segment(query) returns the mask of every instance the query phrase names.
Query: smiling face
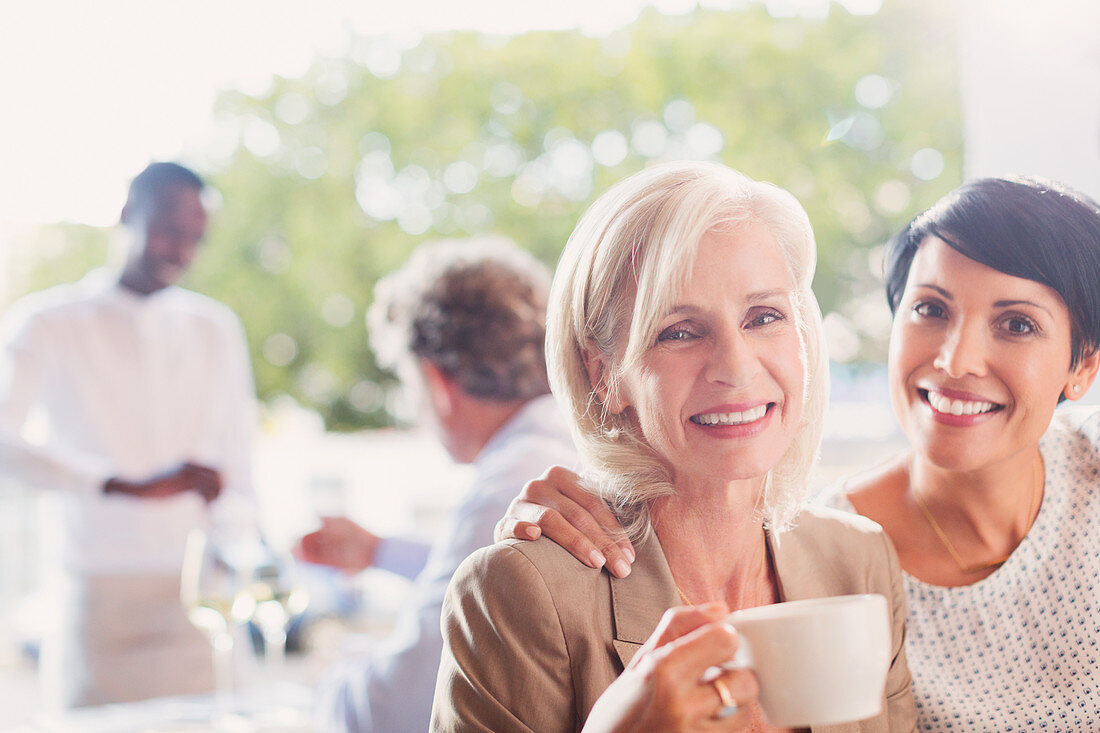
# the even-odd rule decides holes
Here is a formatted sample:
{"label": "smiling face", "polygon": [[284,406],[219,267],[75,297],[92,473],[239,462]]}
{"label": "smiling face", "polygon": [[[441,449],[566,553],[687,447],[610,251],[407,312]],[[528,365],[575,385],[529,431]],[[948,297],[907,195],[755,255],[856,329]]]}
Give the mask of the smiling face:
{"label": "smiling face", "polygon": [[929,237],[917,250],[894,320],[890,344],[889,368],[892,398],[896,414],[916,453],[938,467],[954,470],[979,470],[1034,451],[1039,439],[1048,426],[1060,395],[1072,384],[1088,386],[1087,363],[1071,370],[1071,321],[1066,305],[1053,289],[1033,281],[1008,275],[969,259],[936,237]]}
{"label": "smiling face", "polygon": [[794,284],[774,236],[760,224],[744,224],[731,233],[707,234],[701,241],[683,290],[670,312],[660,320],[638,365],[625,368],[618,388],[607,404],[615,413],[631,407],[646,440],[670,466],[675,486],[699,482],[727,484],[733,480],[763,477],[779,461],[795,437],[802,413],[804,369],[792,298]]}

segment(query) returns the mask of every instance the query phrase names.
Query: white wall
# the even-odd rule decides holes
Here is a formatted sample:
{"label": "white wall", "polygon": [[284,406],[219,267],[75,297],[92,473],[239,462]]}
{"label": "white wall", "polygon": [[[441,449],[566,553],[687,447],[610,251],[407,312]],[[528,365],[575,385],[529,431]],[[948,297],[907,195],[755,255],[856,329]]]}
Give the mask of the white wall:
{"label": "white wall", "polygon": [[1100,199],[1100,3],[1095,0],[959,0],[959,47],[964,130],[964,171],[966,178],[1017,173],[1055,178]]}

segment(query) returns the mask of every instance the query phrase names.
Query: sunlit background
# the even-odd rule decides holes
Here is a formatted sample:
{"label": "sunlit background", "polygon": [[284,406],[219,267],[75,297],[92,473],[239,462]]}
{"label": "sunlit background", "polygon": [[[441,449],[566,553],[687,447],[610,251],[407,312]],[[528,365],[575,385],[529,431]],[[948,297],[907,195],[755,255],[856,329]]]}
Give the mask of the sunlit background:
{"label": "sunlit background", "polygon": [[[129,179],[151,159],[176,159],[197,169],[212,183],[214,213],[206,247],[186,284],[232,305],[245,323],[264,410],[257,450],[257,482],[271,530],[288,541],[318,512],[347,511],[381,532],[430,527],[447,506],[455,479],[432,441],[393,430],[363,432],[399,422],[391,377],[377,370],[368,350],[363,320],[374,282],[425,239],[492,233],[508,235],[552,265],[582,209],[608,185],[654,161],[672,158],[716,159],[795,192],[810,213],[822,252],[815,288],[822,303],[835,371],[822,481],[829,481],[897,444],[881,363],[889,321],[878,277],[883,244],[906,220],[971,175],[1025,173],[1059,178],[1100,197],[1100,4],[1092,0],[600,0],[510,1],[195,0],[188,2],[40,0],[5,10],[0,26],[0,306],[29,291],[76,278],[111,259],[111,236]],[[32,495],[0,486],[0,621],[34,589]],[[34,628],[4,623],[3,646],[15,649]]]}

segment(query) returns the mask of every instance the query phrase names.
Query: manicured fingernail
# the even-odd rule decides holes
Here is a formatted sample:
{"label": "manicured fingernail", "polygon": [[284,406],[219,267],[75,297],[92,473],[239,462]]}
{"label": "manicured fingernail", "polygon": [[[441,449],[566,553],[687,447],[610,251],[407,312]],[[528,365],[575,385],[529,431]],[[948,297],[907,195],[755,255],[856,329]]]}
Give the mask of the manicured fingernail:
{"label": "manicured fingernail", "polygon": [[527,537],[532,540],[536,539],[541,535],[540,531],[537,527],[533,526],[529,526],[525,528],[524,532]]}
{"label": "manicured fingernail", "polygon": [[596,569],[603,567],[606,562],[604,555],[597,550],[593,550],[589,556],[589,564]]}
{"label": "manicured fingernail", "polygon": [[630,566],[626,561],[619,559],[614,564],[613,568],[614,572],[617,577],[624,578],[630,574],[631,570]]}
{"label": "manicured fingernail", "polygon": [[622,548],[623,553],[627,558],[630,563],[632,563],[636,560],[636,556],[633,547],[627,546]]}

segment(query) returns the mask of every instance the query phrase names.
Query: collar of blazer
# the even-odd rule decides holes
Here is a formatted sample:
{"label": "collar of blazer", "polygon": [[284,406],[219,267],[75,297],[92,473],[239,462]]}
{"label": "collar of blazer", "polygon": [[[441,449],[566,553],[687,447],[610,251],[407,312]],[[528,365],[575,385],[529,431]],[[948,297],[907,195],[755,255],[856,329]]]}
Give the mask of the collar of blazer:
{"label": "collar of blazer", "polygon": [[[629,576],[621,579],[610,576],[611,602],[614,619],[615,636],[613,645],[624,667],[628,665],[639,649],[653,632],[666,610],[681,604],[671,571],[656,533],[650,526],[641,539],[634,543],[636,558]],[[791,561],[781,550],[780,537],[768,531],[766,535],[775,566],[781,601],[792,597],[783,579],[792,575],[784,571]]]}

